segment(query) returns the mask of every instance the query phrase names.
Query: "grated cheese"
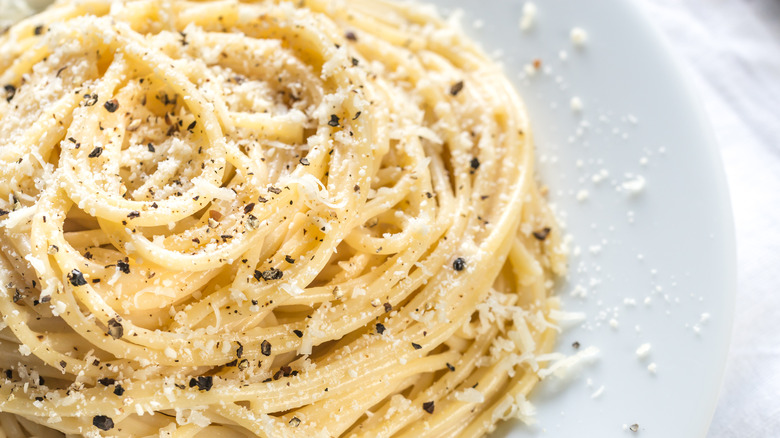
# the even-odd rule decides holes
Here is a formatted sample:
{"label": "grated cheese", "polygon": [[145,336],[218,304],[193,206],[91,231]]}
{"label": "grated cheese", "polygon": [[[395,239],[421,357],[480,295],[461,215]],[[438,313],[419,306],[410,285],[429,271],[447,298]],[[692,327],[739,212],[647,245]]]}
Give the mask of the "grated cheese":
{"label": "grated cheese", "polygon": [[596,346],[591,346],[573,355],[557,361],[546,368],[538,371],[537,374],[542,379],[552,376],[563,378],[565,377],[579,366],[584,363],[593,359],[598,356],[599,350]]}
{"label": "grated cheese", "polygon": [[579,47],[583,47],[586,42],[588,37],[587,32],[583,29],[579,27],[573,27],[570,32],[570,37],[571,41],[575,46]]}
{"label": "grated cheese", "polygon": [[636,354],[639,359],[643,359],[647,357],[649,355],[651,348],[651,344],[647,343],[645,343],[641,345],[636,349]]}
{"label": "grated cheese", "polygon": [[538,13],[538,7],[532,2],[528,1],[523,4],[522,15],[520,21],[520,29],[524,31],[530,30],[535,24]]}
{"label": "grated cheese", "polygon": [[478,390],[474,388],[467,388],[461,391],[456,391],[454,394],[455,399],[462,402],[475,403],[484,403],[485,399],[484,395]]}

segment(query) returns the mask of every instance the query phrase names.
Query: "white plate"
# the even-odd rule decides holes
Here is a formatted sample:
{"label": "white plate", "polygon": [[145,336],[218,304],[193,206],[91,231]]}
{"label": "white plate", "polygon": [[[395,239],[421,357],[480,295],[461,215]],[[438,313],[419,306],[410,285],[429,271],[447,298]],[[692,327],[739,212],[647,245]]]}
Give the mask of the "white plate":
{"label": "white plate", "polygon": [[[564,310],[586,312],[587,322],[562,334],[557,350],[570,355],[575,352],[571,344],[577,340],[583,348],[594,344],[602,351],[599,360],[565,381],[545,381],[531,397],[538,409],[537,424],[529,427],[516,423],[498,429],[494,437],[623,437],[635,435],[627,427],[638,424],[637,437],[689,438],[704,437],[717,401],[732,323],[736,285],[734,232],[725,182],[718,151],[702,111],[673,60],[645,18],[626,0],[540,0],[537,20],[531,31],[522,32],[518,26],[523,4],[518,0],[436,0],[444,12],[457,7],[464,10],[463,25],[489,51],[500,50],[502,63],[527,103],[536,139],[541,179],[550,187],[551,198],[581,254],[571,256],[569,281],[560,288]],[[635,196],[619,190],[623,182],[634,179],[624,174],[642,175],[647,187]],[[572,45],[569,33],[576,25],[586,30],[589,39],[581,50]],[[539,58],[543,71],[527,79],[523,68]],[[577,95],[585,105],[581,114],[571,111],[570,100]],[[636,356],[636,348],[645,343],[652,345],[644,360]],[[578,286],[588,292],[586,297],[571,296]],[[592,181],[603,169],[609,173],[601,182]],[[577,201],[579,191],[587,191],[588,199]],[[656,375],[647,370],[651,363],[658,365]],[[483,21],[480,29],[473,28],[476,21]],[[559,57],[562,50],[568,55],[565,61]]]}
{"label": "white plate", "polygon": [[[527,104],[535,134],[541,179],[550,187],[551,198],[581,254],[571,258],[569,279],[560,289],[564,310],[587,312],[587,322],[562,334],[557,350],[567,354],[575,353],[571,343],[578,340],[582,348],[595,344],[601,351],[600,359],[564,382],[547,381],[531,396],[538,409],[538,424],[529,428],[518,423],[499,429],[495,437],[704,437],[716,405],[731,331],[736,284],[734,235],[729,202],[719,153],[704,114],[667,48],[637,8],[624,0],[538,0],[538,15],[532,31],[522,32],[518,26],[523,4],[518,0],[439,0],[443,13],[457,6],[465,11],[461,23],[488,51],[501,50],[500,58]],[[620,187],[633,177],[625,174],[641,175],[647,182],[644,190],[632,196]],[[587,30],[587,44],[578,50],[571,41],[570,30],[577,26]],[[543,72],[525,78],[524,66],[541,59]],[[578,95],[585,109],[579,114],[571,110],[570,100]],[[650,352],[643,360],[636,355],[638,346],[649,342]],[[571,296],[578,285],[587,291],[586,298]],[[601,182],[592,180],[603,168],[609,173]],[[578,202],[577,193],[586,190],[589,198]],[[647,369],[652,362],[658,367],[655,375]],[[637,434],[628,428],[637,423]],[[561,49],[569,56],[561,61]]]}

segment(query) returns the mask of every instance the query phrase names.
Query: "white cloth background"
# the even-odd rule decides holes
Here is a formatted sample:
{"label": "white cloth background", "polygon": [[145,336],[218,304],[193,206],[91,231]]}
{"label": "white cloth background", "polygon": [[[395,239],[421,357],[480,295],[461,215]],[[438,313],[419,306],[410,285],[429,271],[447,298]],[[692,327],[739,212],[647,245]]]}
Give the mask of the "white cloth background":
{"label": "white cloth background", "polygon": [[[700,96],[708,112],[721,149],[729,182],[737,232],[739,259],[739,284],[735,324],[727,370],[720,401],[707,438],[742,437],[780,437],[780,0],[634,0],[654,22],[678,57],[693,75]],[[22,4],[21,0],[0,0],[3,18],[12,18],[14,6]]]}
{"label": "white cloth background", "polygon": [[738,287],[735,324],[725,379],[718,407],[707,438],[727,438],[780,437],[780,0],[635,0],[655,23],[677,56],[692,74],[701,99],[708,113],[721,150],[729,185],[736,226],[738,253]]}

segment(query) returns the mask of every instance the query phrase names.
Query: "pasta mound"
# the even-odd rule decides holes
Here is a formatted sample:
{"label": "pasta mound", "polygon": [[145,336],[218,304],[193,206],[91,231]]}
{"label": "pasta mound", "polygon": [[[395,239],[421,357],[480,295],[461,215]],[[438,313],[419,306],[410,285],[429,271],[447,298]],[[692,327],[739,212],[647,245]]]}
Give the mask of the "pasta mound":
{"label": "pasta mound", "polygon": [[9,436],[366,436],[483,436],[508,417],[528,418],[531,409],[526,397],[539,379],[536,356],[551,350],[554,340],[552,283],[566,266],[560,232],[534,179],[531,131],[523,105],[502,71],[473,43],[429,8],[372,0],[333,2],[323,0],[238,2],[64,0],[10,28],[0,44],[0,182],[0,370],[0,430]]}

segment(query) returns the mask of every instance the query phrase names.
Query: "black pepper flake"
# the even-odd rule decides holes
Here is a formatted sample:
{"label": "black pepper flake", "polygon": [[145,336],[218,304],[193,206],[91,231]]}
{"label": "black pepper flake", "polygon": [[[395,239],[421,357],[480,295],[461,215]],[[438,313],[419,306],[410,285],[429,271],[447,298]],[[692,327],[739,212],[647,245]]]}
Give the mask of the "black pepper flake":
{"label": "black pepper flake", "polygon": [[543,241],[547,238],[551,231],[551,227],[544,227],[543,229],[536,231],[532,233],[535,238],[541,241]]}
{"label": "black pepper flake", "polygon": [[73,286],[82,286],[87,284],[87,283],[82,273],[77,269],[73,269],[69,275],[68,273],[68,279]]}
{"label": "black pepper flake", "polygon": [[352,57],[351,60],[352,65],[354,66],[358,66],[359,64],[359,60],[356,58]]}
{"label": "black pepper flake", "polygon": [[385,312],[389,312],[392,311],[392,306],[391,304],[386,302],[383,305]]}
{"label": "black pepper flake", "polygon": [[247,204],[244,208],[244,214],[247,214],[251,212],[254,208],[256,204],[254,202]]}
{"label": "black pepper flake", "polygon": [[6,92],[6,98],[7,102],[10,102],[16,94],[16,87],[10,84],[8,84],[4,86],[4,88]]}
{"label": "black pepper flake", "polygon": [[464,82],[463,81],[459,81],[451,86],[450,90],[450,94],[453,96],[457,96],[462,90],[464,86]]}
{"label": "black pepper flake", "polygon": [[60,367],[64,369],[65,367],[66,369],[67,364],[64,360],[59,362]]}
{"label": "black pepper flake", "polygon": [[456,371],[455,370],[455,367],[449,363],[446,363],[447,368],[452,372]]}
{"label": "black pepper flake", "polygon": [[302,338],[303,334],[303,332],[299,330],[295,329],[297,330],[293,330],[293,332],[298,338]]}
{"label": "black pepper flake", "polygon": [[194,121],[188,125],[187,129],[188,131],[192,131],[195,127],[197,123],[197,121]]}
{"label": "black pepper flake", "polygon": [[358,111],[352,119],[353,121],[359,118],[361,114],[361,111]]}
{"label": "black pepper flake", "polygon": [[345,34],[345,38],[350,41],[356,42],[357,41],[357,37],[355,33],[352,31],[347,31]]}
{"label": "black pepper flake", "polygon": [[119,260],[116,265],[119,270],[123,273],[125,274],[129,274],[130,272],[130,267],[129,263],[123,260]]}
{"label": "black pepper flake", "polygon": [[196,378],[191,378],[189,382],[189,388],[196,387],[201,391],[208,391],[212,388],[213,384],[213,376],[199,376]]}
{"label": "black pepper flake", "polygon": [[269,186],[268,191],[274,194],[279,194],[281,193],[281,189],[274,187],[270,187]]}
{"label": "black pepper flake", "polygon": [[132,219],[133,218],[141,217],[140,216],[140,212],[138,211],[130,211],[132,212],[128,213],[127,217]]}
{"label": "black pepper flake", "polygon": [[243,349],[244,351],[243,345],[239,342],[237,342],[238,346],[236,350],[236,355],[238,359],[242,358],[243,354]]}
{"label": "black pepper flake", "polygon": [[295,259],[288,255],[285,256],[285,261],[288,263],[293,264],[295,263]]}
{"label": "black pepper flake", "polygon": [[98,100],[98,96],[95,92],[94,94],[85,94],[84,97],[84,106],[88,106],[86,107],[92,106],[96,104]]}
{"label": "black pepper flake", "polygon": [[310,164],[309,160],[306,158],[301,158],[299,161],[301,165],[305,166],[309,166]]}
{"label": "black pepper flake", "polygon": [[42,34],[43,32],[44,26],[42,25],[36,25],[34,29],[34,35],[36,35],[37,36]]}
{"label": "black pepper flake", "polygon": [[292,419],[287,423],[292,427],[297,427],[300,425],[301,421],[300,419],[296,417],[292,417]]}
{"label": "black pepper flake", "polygon": [[99,383],[104,386],[109,386],[115,384],[115,380],[111,378],[102,378],[98,380],[98,384]]}
{"label": "black pepper flake", "polygon": [[114,389],[113,393],[118,396],[122,396],[123,395],[125,391],[123,387],[120,385],[116,385]]}
{"label": "black pepper flake", "polygon": [[382,335],[384,332],[386,328],[385,327],[382,323],[377,323],[376,326],[376,330],[378,334]]}
{"label": "black pepper flake", "polygon": [[116,111],[119,107],[119,103],[116,99],[112,99],[112,100],[107,101],[104,103],[104,107],[108,112],[112,113]]}
{"label": "black pepper flake", "polygon": [[414,343],[412,342],[411,344],[414,349],[417,350],[421,349],[422,347],[422,346],[416,343]]}
{"label": "black pepper flake", "polygon": [[13,371],[9,369],[4,371],[7,379],[9,379],[9,380],[13,378]]}
{"label": "black pepper flake", "polygon": [[270,356],[271,354],[271,345],[267,340],[263,340],[261,344],[261,353],[266,356]]}
{"label": "black pepper flake", "polygon": [[265,203],[269,201],[265,198],[261,196],[258,197],[258,202],[263,203]]}
{"label": "black pepper flake", "polygon": [[155,149],[152,143],[148,143],[147,146],[149,152],[154,153],[155,151]]}
{"label": "black pepper flake", "polygon": [[329,126],[334,127],[338,127],[340,121],[338,116],[334,114],[332,114],[328,123]]}
{"label": "black pepper flake", "polygon": [[473,170],[477,170],[478,169],[480,165],[480,160],[479,162],[478,158],[474,157],[470,162],[470,165]]}
{"label": "black pepper flake", "polygon": [[277,280],[283,278],[283,271],[275,268],[271,268],[262,272],[255,269],[254,276],[255,280],[260,280],[261,278],[266,281]]}
{"label": "black pepper flake", "polygon": [[108,333],[112,338],[117,339],[121,338],[124,334],[124,330],[122,324],[114,318],[113,318],[108,321]]}
{"label": "black pepper flake", "polygon": [[111,418],[104,415],[98,415],[93,417],[92,424],[99,429],[104,431],[108,431],[114,427],[114,423]]}
{"label": "black pepper flake", "polygon": [[464,258],[459,257],[454,260],[453,265],[453,269],[457,271],[461,271],[466,268],[465,267],[466,262]]}
{"label": "black pepper flake", "polygon": [[103,148],[101,147],[96,147],[89,153],[88,157],[91,158],[95,158],[99,157],[102,153],[103,152]]}
{"label": "black pepper flake", "polygon": [[576,341],[572,343],[572,347],[575,349],[579,349],[580,347],[580,343],[577,341]]}
{"label": "black pepper flake", "polygon": [[423,406],[423,410],[430,414],[433,414],[435,406],[434,405],[434,401],[431,401],[423,403],[422,408]]}

